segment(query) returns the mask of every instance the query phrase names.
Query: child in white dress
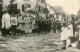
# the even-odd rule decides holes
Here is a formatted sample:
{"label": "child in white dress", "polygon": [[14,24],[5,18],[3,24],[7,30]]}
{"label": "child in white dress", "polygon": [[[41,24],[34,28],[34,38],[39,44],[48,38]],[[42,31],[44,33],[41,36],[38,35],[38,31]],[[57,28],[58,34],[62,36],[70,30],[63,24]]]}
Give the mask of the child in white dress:
{"label": "child in white dress", "polygon": [[66,33],[68,33],[68,29],[66,23],[63,23],[62,26],[61,31],[62,29],[61,35],[61,39],[63,42],[63,48],[61,49],[66,49],[66,42],[68,38],[68,34]]}

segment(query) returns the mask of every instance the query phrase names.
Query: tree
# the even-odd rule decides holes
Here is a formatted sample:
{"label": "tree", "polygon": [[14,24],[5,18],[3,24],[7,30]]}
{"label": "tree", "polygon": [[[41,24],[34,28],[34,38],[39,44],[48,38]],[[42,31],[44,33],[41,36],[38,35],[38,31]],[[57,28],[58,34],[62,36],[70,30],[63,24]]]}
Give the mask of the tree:
{"label": "tree", "polygon": [[9,14],[15,13],[16,14],[21,12],[19,11],[21,10],[17,9],[17,4],[11,4],[10,3],[9,8],[8,10]]}

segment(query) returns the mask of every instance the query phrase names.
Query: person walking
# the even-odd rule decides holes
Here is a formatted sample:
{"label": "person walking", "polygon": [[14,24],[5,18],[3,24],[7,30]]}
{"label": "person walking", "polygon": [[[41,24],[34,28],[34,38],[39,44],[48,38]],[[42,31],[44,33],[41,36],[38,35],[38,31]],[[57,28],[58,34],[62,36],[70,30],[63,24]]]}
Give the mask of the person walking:
{"label": "person walking", "polygon": [[10,21],[11,19],[10,20],[10,15],[9,15],[7,10],[5,10],[3,15],[2,18],[2,36],[5,36],[10,33],[10,29],[11,25]]}
{"label": "person walking", "polygon": [[65,21],[62,25],[61,32],[62,30],[61,35],[61,40],[63,41],[63,45],[62,49],[65,50],[66,48],[67,42],[66,42],[68,38],[68,34],[67,33],[68,29]]}

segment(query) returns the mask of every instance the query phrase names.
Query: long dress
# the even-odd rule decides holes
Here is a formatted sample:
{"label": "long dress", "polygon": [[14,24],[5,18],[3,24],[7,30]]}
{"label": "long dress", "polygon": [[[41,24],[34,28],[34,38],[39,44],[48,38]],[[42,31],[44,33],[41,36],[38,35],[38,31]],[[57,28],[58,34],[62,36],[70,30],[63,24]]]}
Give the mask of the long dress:
{"label": "long dress", "polygon": [[10,16],[7,12],[7,14],[3,14],[2,19],[2,28],[4,28],[9,29],[11,26],[10,20]]}
{"label": "long dress", "polygon": [[6,14],[3,14],[2,19],[2,35],[3,35],[7,36],[5,35],[10,33],[11,22],[10,24],[10,16],[7,12]]}
{"label": "long dress", "polygon": [[67,35],[68,28],[66,27],[62,27],[61,30],[62,30],[61,34],[61,38],[62,42],[63,40],[67,40],[68,38],[68,33]]}
{"label": "long dress", "polygon": [[25,33],[28,33],[28,22],[27,17],[24,18],[25,22]]}
{"label": "long dress", "polygon": [[32,23],[29,16],[28,18],[27,16],[27,31],[28,33],[32,33]]}

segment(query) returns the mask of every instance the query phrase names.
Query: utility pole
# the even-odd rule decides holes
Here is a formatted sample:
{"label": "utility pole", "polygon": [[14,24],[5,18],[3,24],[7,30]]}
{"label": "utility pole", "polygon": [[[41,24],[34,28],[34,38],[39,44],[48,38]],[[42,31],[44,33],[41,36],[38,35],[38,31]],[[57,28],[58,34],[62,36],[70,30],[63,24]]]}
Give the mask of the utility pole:
{"label": "utility pole", "polygon": [[45,11],[44,11],[46,19],[48,16],[47,12],[48,14],[47,8],[47,4],[45,2]]}
{"label": "utility pole", "polygon": [[[38,26],[38,20],[37,22],[38,14],[38,1],[40,0],[35,0],[37,1],[35,9],[36,10],[35,14],[37,23]],[[36,27],[36,28],[38,32],[38,27]]]}
{"label": "utility pole", "polygon": [[40,0],[37,0],[36,7],[37,14],[36,17],[40,17],[38,15],[38,1]]}

